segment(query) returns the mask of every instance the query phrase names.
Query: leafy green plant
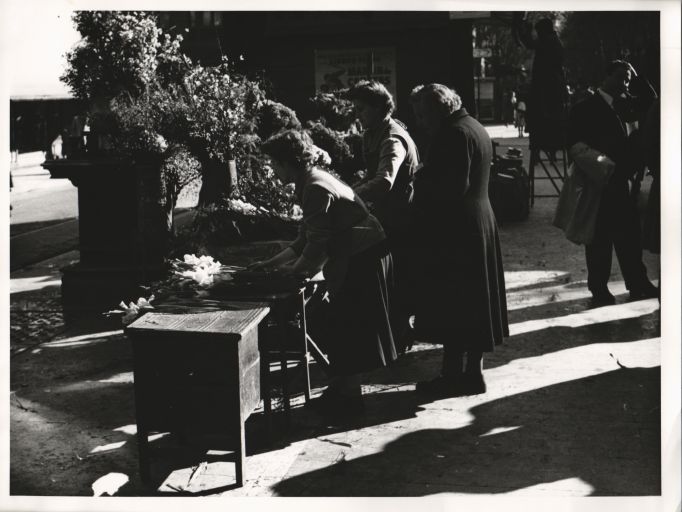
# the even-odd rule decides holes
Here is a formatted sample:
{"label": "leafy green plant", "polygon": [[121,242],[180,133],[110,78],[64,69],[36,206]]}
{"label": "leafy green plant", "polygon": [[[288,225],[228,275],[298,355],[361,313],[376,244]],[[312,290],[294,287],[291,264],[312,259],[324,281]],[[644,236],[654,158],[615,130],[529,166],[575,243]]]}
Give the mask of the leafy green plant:
{"label": "leafy green plant", "polygon": [[258,120],[257,133],[261,140],[265,140],[279,131],[285,129],[301,129],[301,124],[294,110],[280,103],[270,100],[266,100],[262,105],[258,114]]}
{"label": "leafy green plant", "polygon": [[241,159],[249,153],[249,144],[243,144],[245,135],[255,134],[257,123],[257,113],[265,97],[259,83],[234,72],[232,64],[225,57],[220,65],[212,67],[195,66],[185,77],[184,84],[187,94],[189,110],[189,135],[195,143],[202,145],[209,158],[222,162]]}
{"label": "leafy green plant", "polygon": [[354,130],[357,131],[357,123],[352,102],[344,98],[346,90],[340,90],[333,93],[325,93],[319,92],[309,100],[314,107],[317,113],[317,119],[331,129],[345,132]]}

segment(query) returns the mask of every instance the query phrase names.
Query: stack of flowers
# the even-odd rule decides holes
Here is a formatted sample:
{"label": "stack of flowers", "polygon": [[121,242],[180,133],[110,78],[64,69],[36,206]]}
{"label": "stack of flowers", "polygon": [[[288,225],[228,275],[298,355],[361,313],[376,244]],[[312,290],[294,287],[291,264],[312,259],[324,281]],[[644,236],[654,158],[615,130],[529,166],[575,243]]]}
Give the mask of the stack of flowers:
{"label": "stack of flowers", "polygon": [[137,302],[135,303],[131,301],[128,305],[122,300],[118,306],[118,309],[107,312],[103,314],[108,317],[122,315],[121,319],[123,326],[128,325],[134,321],[142,312],[154,309],[151,303],[156,297],[152,295],[147,299],[142,297],[138,298]]}
{"label": "stack of flowers", "polygon": [[193,254],[185,254],[183,260],[174,260],[171,264],[173,268],[173,274],[182,280],[186,280],[190,284],[195,284],[203,288],[207,288],[214,284],[215,277],[221,272],[222,266],[220,262],[215,260],[210,256],[200,256],[198,257]]}
{"label": "stack of flowers", "polygon": [[185,254],[183,258],[171,261],[171,271],[169,277],[153,284],[148,288],[155,293],[147,299],[141,297],[135,302],[126,303],[121,301],[118,308],[104,313],[108,317],[120,315],[124,326],[132,323],[140,314],[156,308],[150,303],[158,297],[165,302],[160,311],[167,311],[177,297],[185,301],[188,297],[205,298],[208,294],[208,290],[219,284],[232,280],[231,273],[242,268],[223,265],[211,256],[197,256],[193,254]]}

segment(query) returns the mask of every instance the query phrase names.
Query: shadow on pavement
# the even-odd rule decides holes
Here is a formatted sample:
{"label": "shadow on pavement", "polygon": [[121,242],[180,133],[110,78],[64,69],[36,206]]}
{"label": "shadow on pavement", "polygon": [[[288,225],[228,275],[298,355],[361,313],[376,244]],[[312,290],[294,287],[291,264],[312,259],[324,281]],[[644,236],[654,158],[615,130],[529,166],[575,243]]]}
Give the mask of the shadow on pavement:
{"label": "shadow on pavement", "polygon": [[77,221],[77,217],[73,217],[69,218],[63,218],[51,220],[39,221],[34,222],[14,223],[10,224],[10,238],[27,233],[45,228],[52,227],[63,223]]}
{"label": "shadow on pavement", "polygon": [[[305,460],[297,459],[289,471],[290,476],[274,486],[278,496],[424,496],[444,492],[472,494],[509,492],[568,479],[581,479],[587,495],[656,495],[660,493],[660,409],[652,404],[659,404],[660,368],[623,369],[547,387],[482,404],[469,410],[475,417],[471,425],[457,429],[426,429],[409,433],[388,444],[381,453],[338,462],[319,470],[305,472]],[[416,400],[412,392],[398,392],[392,401],[415,404]]]}
{"label": "shadow on pavement", "polygon": [[[536,357],[569,349],[599,343],[613,343],[634,342],[660,336],[660,319],[659,310],[647,315],[585,325],[578,327],[548,327],[506,338],[503,344],[497,347],[494,352],[485,356],[484,363],[484,370],[501,367],[517,359]],[[433,378],[435,369],[439,368],[442,355],[441,345],[419,344],[420,349],[407,352],[391,368],[367,374],[363,382],[367,384],[400,384]]]}

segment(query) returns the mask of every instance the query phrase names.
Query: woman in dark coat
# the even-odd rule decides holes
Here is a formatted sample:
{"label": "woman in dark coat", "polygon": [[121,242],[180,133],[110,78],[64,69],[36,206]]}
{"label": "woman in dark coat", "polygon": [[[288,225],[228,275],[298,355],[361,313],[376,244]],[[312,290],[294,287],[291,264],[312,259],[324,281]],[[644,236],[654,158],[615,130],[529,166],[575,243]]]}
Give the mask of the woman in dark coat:
{"label": "woman in dark coat", "polygon": [[315,152],[311,138],[304,131],[288,130],[274,135],[263,144],[263,152],[270,156],[273,169],[283,183],[295,183],[298,200],[303,210],[303,219],[297,239],[287,248],[269,260],[255,264],[252,268],[277,268],[298,274],[313,275],[322,270],[327,284],[328,298],[316,313],[315,325],[320,326],[316,337],[328,354],[333,378],[324,394],[313,402],[323,413],[350,414],[362,411],[360,374],[387,365],[397,358],[393,337],[390,307],[393,274],[391,257],[384,232],[380,224],[350,187],[327,172],[314,167]]}
{"label": "woman in dark coat", "polygon": [[417,339],[444,345],[443,371],[435,380],[417,383],[417,392],[435,396],[452,396],[484,393],[486,388],[482,373],[483,353],[492,351],[508,334],[508,327],[504,277],[497,224],[488,197],[488,184],[492,152],[491,140],[483,127],[461,107],[461,100],[454,91],[440,84],[428,84],[412,91],[412,102],[418,124],[426,131],[429,141],[423,167],[415,175],[413,206],[422,252],[420,287],[415,325]]}

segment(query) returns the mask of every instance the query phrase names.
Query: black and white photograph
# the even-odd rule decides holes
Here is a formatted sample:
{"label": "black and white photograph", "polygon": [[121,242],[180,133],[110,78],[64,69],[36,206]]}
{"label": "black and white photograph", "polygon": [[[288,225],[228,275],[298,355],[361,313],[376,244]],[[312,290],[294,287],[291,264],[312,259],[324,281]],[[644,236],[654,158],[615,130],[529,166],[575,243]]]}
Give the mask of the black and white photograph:
{"label": "black and white photograph", "polygon": [[0,5],[3,123],[0,136],[9,182],[4,253],[7,299],[0,374],[7,376],[0,415],[0,511],[213,509],[360,510],[556,510],[680,511],[680,237],[680,6],[678,2],[411,3],[121,2],[11,0]]}

